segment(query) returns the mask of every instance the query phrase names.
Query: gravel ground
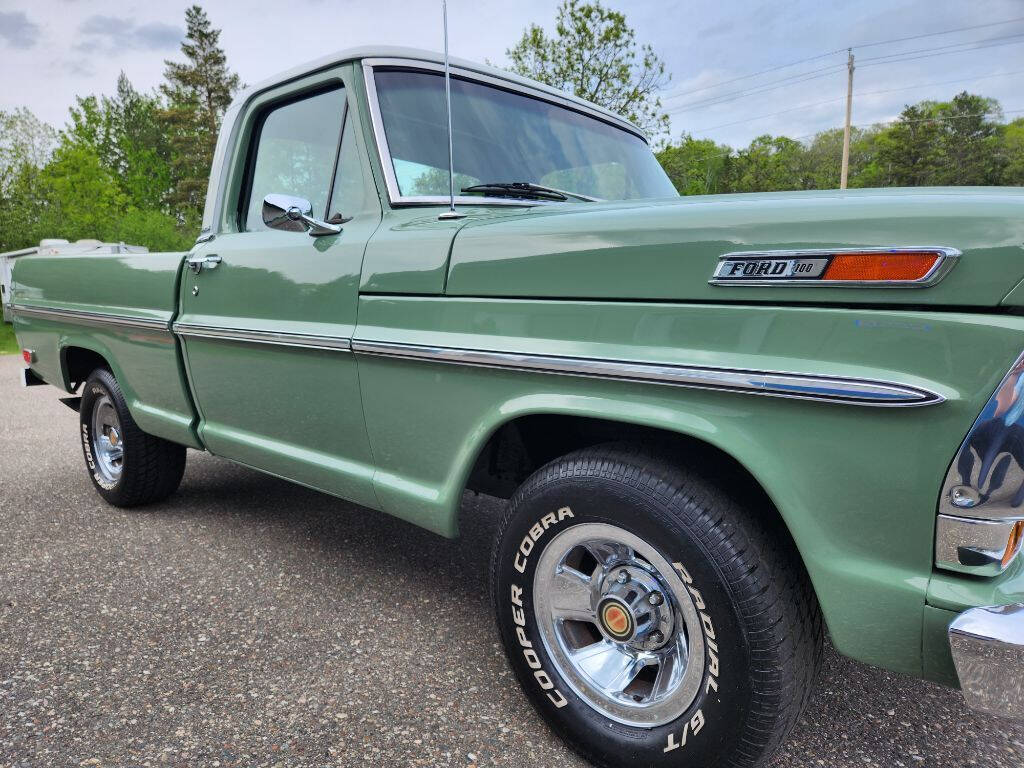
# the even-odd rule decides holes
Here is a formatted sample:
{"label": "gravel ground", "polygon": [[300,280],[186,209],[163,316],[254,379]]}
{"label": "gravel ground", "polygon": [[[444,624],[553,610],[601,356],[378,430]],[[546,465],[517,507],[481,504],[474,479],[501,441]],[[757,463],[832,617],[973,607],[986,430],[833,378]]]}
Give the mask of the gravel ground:
{"label": "gravel ground", "polygon": [[[106,507],[94,493],[82,466],[75,415],[59,403],[54,388],[20,389],[17,357],[0,358],[0,766],[585,766],[542,725],[516,687],[498,644],[487,597],[486,564],[499,504],[490,498],[465,498],[462,539],[450,542],[386,516],[193,452],[180,493],[164,504],[133,513]],[[957,692],[857,664],[829,651],[819,692],[774,766],[1014,766],[1024,765],[1024,727],[967,713]]]}

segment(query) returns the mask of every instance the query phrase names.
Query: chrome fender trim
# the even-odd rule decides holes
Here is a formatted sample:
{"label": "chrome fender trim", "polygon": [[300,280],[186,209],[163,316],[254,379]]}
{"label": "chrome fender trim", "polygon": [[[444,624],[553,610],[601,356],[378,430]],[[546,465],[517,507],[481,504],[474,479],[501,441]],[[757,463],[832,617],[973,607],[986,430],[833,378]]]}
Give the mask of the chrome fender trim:
{"label": "chrome fender trim", "polygon": [[283,333],[284,332],[219,327],[177,322],[173,324],[173,332],[180,337],[212,339],[245,343],[306,348],[343,352],[351,352],[351,340],[347,337],[340,337],[324,335]]}
{"label": "chrome fender trim", "polygon": [[11,312],[18,316],[68,321],[91,325],[108,325],[132,328],[139,328],[166,333],[170,333],[168,321],[89,311],[60,309],[26,305],[11,305]]}
{"label": "chrome fender trim", "polygon": [[910,407],[939,404],[945,398],[934,392],[904,384],[858,379],[782,372],[693,366],[467,349],[354,339],[351,348],[357,354],[487,368],[511,369],[530,372],[678,386],[689,388],[717,390],[796,399],[879,407]]}

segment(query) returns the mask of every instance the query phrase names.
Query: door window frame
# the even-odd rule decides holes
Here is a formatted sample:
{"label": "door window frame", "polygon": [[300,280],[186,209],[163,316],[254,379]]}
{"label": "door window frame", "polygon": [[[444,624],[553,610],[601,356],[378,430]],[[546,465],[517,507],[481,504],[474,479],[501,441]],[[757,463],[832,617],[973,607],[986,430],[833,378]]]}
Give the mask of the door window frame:
{"label": "door window frame", "polygon": [[289,95],[262,105],[252,116],[254,121],[247,145],[243,174],[235,211],[237,231],[241,233],[264,231],[247,229],[249,208],[251,204],[252,189],[259,146],[264,126],[269,116],[277,110],[305,100],[336,91],[342,91],[344,95],[339,129],[335,146],[334,155],[326,201],[325,211],[321,216],[317,211],[313,211],[314,216],[325,220],[330,210],[334,195],[342,142],[349,113],[350,94],[344,82],[339,79],[335,83]]}

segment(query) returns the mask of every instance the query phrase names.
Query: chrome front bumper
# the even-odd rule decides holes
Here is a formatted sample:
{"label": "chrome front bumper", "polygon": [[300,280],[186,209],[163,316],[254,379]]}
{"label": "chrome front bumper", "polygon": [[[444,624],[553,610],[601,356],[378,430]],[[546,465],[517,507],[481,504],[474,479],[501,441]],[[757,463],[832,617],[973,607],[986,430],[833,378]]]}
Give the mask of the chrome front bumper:
{"label": "chrome front bumper", "polygon": [[949,642],[961,686],[966,702],[971,708],[984,712],[1005,717],[1024,718],[1024,603],[999,606],[973,608],[958,615],[949,626]]}

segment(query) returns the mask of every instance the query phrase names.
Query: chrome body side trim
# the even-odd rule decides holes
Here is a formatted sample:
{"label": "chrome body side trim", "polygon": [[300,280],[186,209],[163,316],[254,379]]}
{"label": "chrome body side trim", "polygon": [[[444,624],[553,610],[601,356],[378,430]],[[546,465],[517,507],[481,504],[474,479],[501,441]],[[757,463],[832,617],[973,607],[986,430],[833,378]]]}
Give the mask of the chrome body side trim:
{"label": "chrome body side trim", "polygon": [[972,709],[1005,717],[1024,718],[1024,604],[1016,604],[974,608],[961,613],[951,622],[948,632],[950,647],[965,700]]}
{"label": "chrome body side trim", "polygon": [[351,352],[351,339],[347,337],[339,337],[323,335],[286,333],[280,332],[218,327],[178,322],[173,325],[174,334],[185,337],[212,339],[245,343],[327,350],[339,352]]}
{"label": "chrome body side trim", "polygon": [[982,576],[995,576],[1002,572],[1019,555],[1020,541],[1013,530],[1024,517],[999,520],[985,520],[939,514],[937,521],[935,552],[936,566],[948,570]]}
{"label": "chrome body side trim", "polygon": [[[398,58],[367,58],[362,60],[365,87],[378,158],[384,173],[390,204],[448,205],[451,199],[446,195],[426,195],[420,196],[402,195],[394,170],[381,113],[374,76],[374,69],[378,67],[390,67],[421,71],[444,72],[444,65],[435,62]],[[646,143],[648,138],[629,122],[590,108],[585,104],[547,92],[533,89],[514,81],[503,79],[457,66],[450,66],[451,77],[457,77],[519,93],[528,97],[555,104],[589,116],[638,136]],[[498,197],[456,195],[454,199],[456,204],[472,206],[514,206],[518,207],[559,204],[548,201],[513,199]]]}
{"label": "chrome body side trim", "polygon": [[[928,287],[937,283],[951,271],[962,254],[958,249],[941,246],[921,246],[917,247],[880,247],[755,251],[730,252],[720,256],[713,276],[708,283],[717,286],[798,286],[807,288],[824,287]],[[939,258],[926,275],[916,280],[885,280],[871,281],[849,280],[827,280],[817,277],[825,271],[832,256],[847,253],[880,254],[919,253],[935,253]],[[799,278],[782,277],[773,279],[726,278],[720,275],[723,266],[729,262],[744,261],[762,261],[767,260],[825,260],[820,270],[807,277]]]}
{"label": "chrome body side trim", "polygon": [[720,390],[788,398],[871,406],[898,407],[933,405],[945,401],[940,394],[907,385],[857,379],[766,371],[691,366],[453,348],[353,339],[351,348],[358,354],[398,358],[477,367],[509,369],[531,372],[679,386],[690,388]]}
{"label": "chrome body side trim", "polygon": [[169,322],[160,320],[129,317],[107,313],[47,308],[25,305],[12,305],[11,310],[16,315],[46,319],[64,320],[92,325],[109,325],[144,329],[170,333]]}

